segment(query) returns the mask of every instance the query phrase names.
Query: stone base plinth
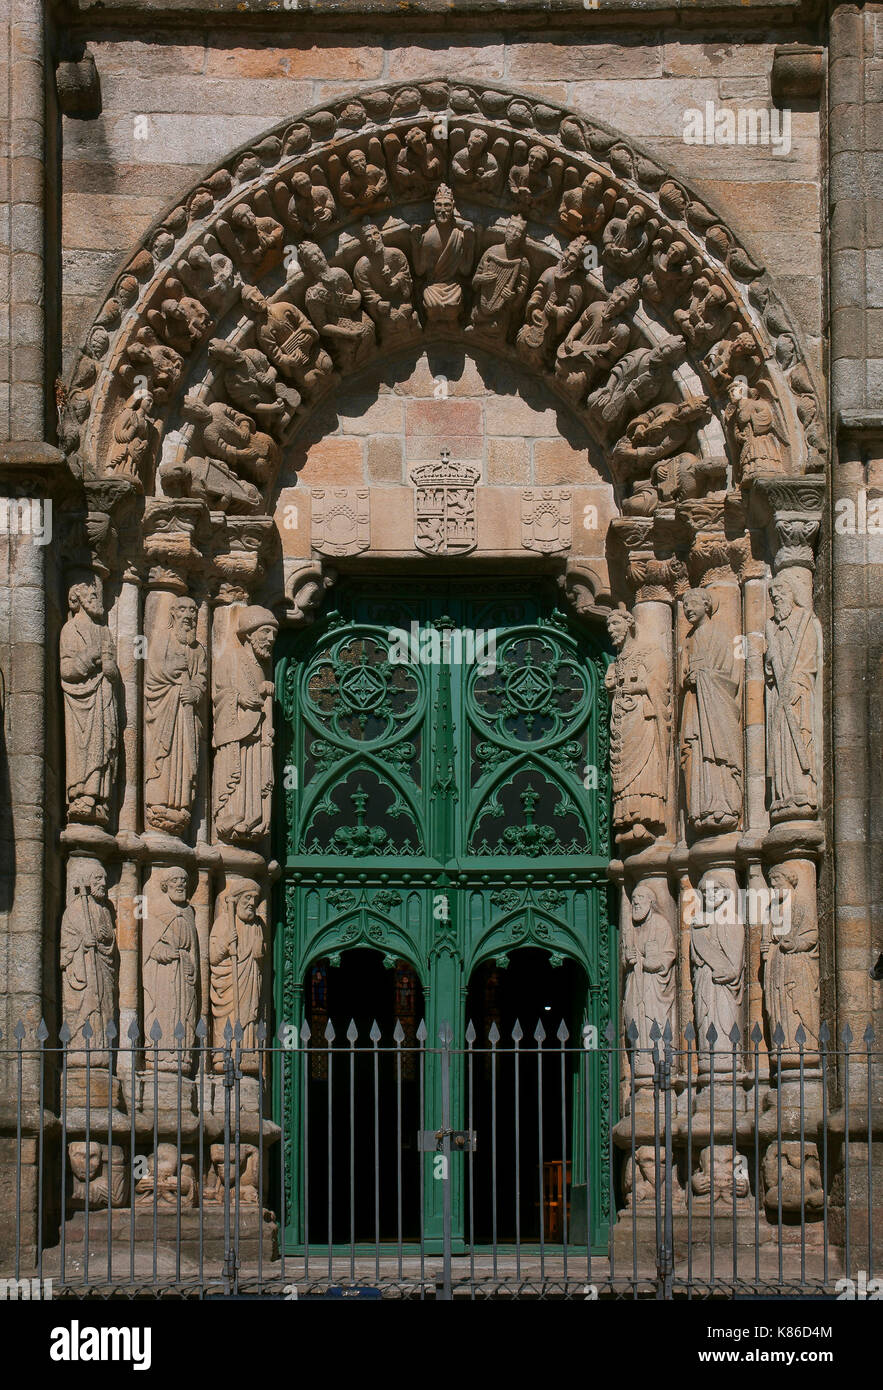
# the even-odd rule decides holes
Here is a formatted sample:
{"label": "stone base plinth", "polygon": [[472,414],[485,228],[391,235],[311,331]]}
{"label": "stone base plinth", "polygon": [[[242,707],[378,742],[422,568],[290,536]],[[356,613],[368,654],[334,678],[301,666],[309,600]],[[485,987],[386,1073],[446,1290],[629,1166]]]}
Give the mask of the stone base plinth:
{"label": "stone base plinth", "polygon": [[[180,1214],[180,1250],[182,1258],[189,1266],[198,1261],[200,1252],[200,1226],[202,1231],[202,1252],[205,1260],[222,1261],[225,1251],[225,1212],[223,1203],[205,1202],[202,1207],[183,1209]],[[154,1216],[152,1202],[134,1207],[134,1224],[131,1208],[114,1208],[111,1214],[111,1245],[112,1267],[117,1267],[121,1278],[127,1268],[133,1242],[140,1263],[153,1246]],[[238,1250],[242,1262],[257,1261],[259,1249],[263,1260],[269,1262],[278,1258],[277,1224],[273,1212],[260,1212],[256,1204],[240,1203],[238,1217]],[[156,1241],[158,1257],[165,1267],[170,1256],[176,1258],[178,1249],[178,1214],[174,1205],[159,1205],[156,1214]],[[107,1261],[108,1211],[104,1210],[89,1212],[88,1231],[90,1258],[105,1269]],[[65,1225],[66,1261],[81,1263],[85,1257],[86,1221],[84,1212],[77,1212]],[[230,1240],[232,1245],[237,1223],[236,1202],[230,1203],[229,1220]]]}

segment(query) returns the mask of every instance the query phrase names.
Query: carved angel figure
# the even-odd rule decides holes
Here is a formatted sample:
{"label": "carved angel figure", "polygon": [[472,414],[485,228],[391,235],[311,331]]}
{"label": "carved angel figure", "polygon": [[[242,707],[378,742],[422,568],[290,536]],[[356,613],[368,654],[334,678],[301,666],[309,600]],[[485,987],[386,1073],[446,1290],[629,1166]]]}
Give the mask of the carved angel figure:
{"label": "carved angel figure", "polygon": [[787,439],[778,423],[773,405],[758,392],[757,388],[749,387],[744,377],[736,377],[730,383],[727,391],[729,402],[724,412],[724,426],[735,448],[737,463],[735,483],[761,474],[785,472],[784,451]]}
{"label": "carved angel figure", "polygon": [[154,407],[154,396],[149,392],[135,392],[120,410],[113,421],[113,442],[107,468],[112,474],[129,479],[142,489],[147,482],[147,474],[153,452],[155,432],[152,414]]}

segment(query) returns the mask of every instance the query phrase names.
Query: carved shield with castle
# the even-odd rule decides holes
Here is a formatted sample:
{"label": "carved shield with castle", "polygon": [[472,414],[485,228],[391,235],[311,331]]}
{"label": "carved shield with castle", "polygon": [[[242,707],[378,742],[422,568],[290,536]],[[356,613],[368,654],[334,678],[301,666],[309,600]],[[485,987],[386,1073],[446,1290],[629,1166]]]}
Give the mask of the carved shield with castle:
{"label": "carved shield with castle", "polygon": [[365,488],[345,488],[315,488],[311,490],[311,544],[313,549],[322,554],[334,556],[348,556],[360,553],[370,546],[369,490]]}
{"label": "carved shield with castle", "polygon": [[418,465],[411,470],[410,476],[416,487],[415,512],[415,547],[426,553],[436,555],[463,555],[476,547],[475,490],[481,471],[476,465],[452,462],[448,450],[442,450],[441,462]]}
{"label": "carved shield with castle", "polygon": [[532,488],[522,490],[522,543],[525,548],[543,553],[553,553],[569,550],[572,542],[572,495],[570,491],[552,487],[540,489]]}

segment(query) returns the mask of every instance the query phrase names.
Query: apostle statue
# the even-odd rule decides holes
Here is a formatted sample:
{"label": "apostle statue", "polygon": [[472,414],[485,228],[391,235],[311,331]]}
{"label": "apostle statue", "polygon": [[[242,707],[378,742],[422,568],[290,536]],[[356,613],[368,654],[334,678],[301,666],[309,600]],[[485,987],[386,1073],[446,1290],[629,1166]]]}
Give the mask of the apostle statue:
{"label": "apostle statue", "polygon": [[690,826],[698,835],[736,830],[740,820],[742,797],[742,731],[740,715],[740,686],[733,643],[724,627],[712,623],[717,604],[709,589],[689,589],[683,596],[683,609],[691,629],[684,646],[686,659],[683,679],[681,725],[681,754],[686,789],[687,813]]}
{"label": "apostle statue", "polygon": [[[650,1034],[654,1021],[662,1033],[667,1022],[672,1024],[673,1032],[676,993],[675,964],[677,952],[672,927],[661,911],[653,887],[640,882],[633,891],[631,901],[631,919],[623,935],[623,959],[627,971],[624,990],[623,1020],[629,1047],[634,1047],[634,1074],[644,1076],[653,1072],[653,1041]],[[632,1024],[638,1029],[633,1044],[628,1034]]]}
{"label": "apostle statue", "polygon": [[82,1030],[87,1021],[92,1031],[89,1047],[90,1065],[108,1067],[106,1028],[114,1019],[115,1005],[116,944],[113,915],[107,896],[106,874],[99,861],[92,859],[71,859],[68,872],[70,895],[61,923],[60,944],[63,1019],[71,1031],[72,1067],[83,1067],[86,1063]]}
{"label": "apostle statue", "polygon": [[234,1031],[238,1022],[242,1028],[242,1071],[256,1076],[259,1071],[256,1030],[262,1007],[262,966],[266,948],[265,924],[258,910],[260,899],[260,886],[250,878],[230,878],[218,899],[209,941],[211,1014],[215,1070],[223,1070],[224,1033],[227,1022]]}
{"label": "apostle statue", "polygon": [[[183,1055],[182,1073],[190,1076],[192,1069],[192,1051],[195,1042],[199,995],[199,952],[194,912],[188,901],[188,875],[184,868],[177,866],[161,871],[158,887],[167,900],[148,916],[144,925],[144,960],[143,964],[145,1056],[148,1067],[153,1067],[152,1029],[155,1022],[159,1024],[162,1035],[157,1044],[157,1071],[177,1071],[178,1060],[176,1050],[180,1046]],[[180,1040],[174,1035],[178,1023],[183,1024],[184,1036]]]}
{"label": "apostle statue", "polygon": [[381,232],[374,222],[364,219],[359,234],[364,252],[354,265],[353,278],[366,310],[376,324],[379,340],[385,347],[407,339],[420,331],[420,323],[413,305],[413,295],[410,269],[406,256],[401,250],[385,246]]}
{"label": "apostle statue", "polygon": [[103,603],[98,579],[90,578],[71,585],[68,598],[69,617],[60,634],[60,672],[64,703],[65,727],[66,781],[69,819],[107,824],[116,781],[119,739],[117,691],[119,679],[112,638],[104,620]]}
{"label": "apostle statue", "polygon": [[794,586],[786,573],[780,575],[769,585],[774,617],[767,623],[764,666],[766,682],[767,764],[770,787],[770,813],[772,821],[796,817],[815,818],[819,809],[820,756],[822,745],[821,716],[822,633],[820,624],[810,608],[800,603]]}
{"label": "apostle statue", "polygon": [[610,757],[614,802],[614,823],[620,840],[628,835],[637,840],[645,840],[664,830],[671,726],[671,699],[668,666],[664,652],[656,645],[641,642],[636,638],[635,614],[623,609],[609,614],[607,628],[618,655],[606,672],[605,683],[612,696],[610,731]]}
{"label": "apostle statue", "polygon": [[213,791],[215,824],[220,838],[233,843],[247,843],[260,838],[269,830],[273,773],[272,742],[272,699],[274,687],[269,677],[269,666],[278,625],[273,613],[259,606],[248,606],[234,611],[232,620],[235,631],[213,670],[213,745],[215,749]]}
{"label": "apostle statue", "polygon": [[764,1000],[771,1039],[779,1026],[784,1034],[782,1069],[799,1067],[799,1055],[795,1032],[802,1023],[806,1036],[805,1049],[817,1049],[819,1042],[820,1013],[819,1000],[819,932],[813,905],[805,902],[799,891],[799,876],[795,868],[783,863],[772,866],[768,875],[775,899],[764,925],[761,941],[761,955],[764,962],[763,985]]}
{"label": "apostle statue", "polygon": [[426,229],[417,226],[412,229],[412,244],[413,264],[417,274],[425,278],[423,302],[429,320],[433,322],[458,323],[463,303],[463,281],[471,271],[474,259],[475,241],[475,225],[458,217],[450,187],[440,183],[434,199],[434,220]]}
{"label": "apostle statue", "polygon": [[490,337],[506,338],[512,321],[522,307],[528,287],[530,275],[530,264],[524,253],[526,226],[523,216],[513,216],[506,222],[503,245],[491,246],[482,256],[472,281],[475,300],[471,316],[471,329]]}
{"label": "apostle statue", "polygon": [[197,608],[193,599],[186,596],[172,598],[165,628],[158,624],[149,646],[145,679],[145,790],[146,818],[151,827],[173,834],[185,834],[189,828],[196,785],[201,724],[198,708],[206,689],[206,653],[196,638]]}
{"label": "apostle statue", "polygon": [[[742,1030],[745,983],[745,929],[739,918],[736,886],[725,883],[720,872],[709,871],[701,878],[698,895],[691,895],[697,904],[690,916],[690,953],[693,972],[694,1010],[699,1052],[699,1070],[709,1071],[710,1053],[715,1052],[715,1070],[728,1071],[733,1046],[730,1036],[734,1026]],[[718,1037],[712,1048],[706,1035],[713,1024]]]}

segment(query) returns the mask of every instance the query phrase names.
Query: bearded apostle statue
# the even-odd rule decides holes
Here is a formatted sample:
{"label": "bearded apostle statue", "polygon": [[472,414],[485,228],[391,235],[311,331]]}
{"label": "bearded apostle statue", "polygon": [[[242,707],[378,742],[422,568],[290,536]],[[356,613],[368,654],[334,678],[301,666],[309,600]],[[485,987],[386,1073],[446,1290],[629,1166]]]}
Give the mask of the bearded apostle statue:
{"label": "bearded apostle statue", "polygon": [[663,1032],[666,1024],[671,1022],[673,1033],[676,990],[675,974],[676,948],[673,929],[660,910],[656,895],[651,885],[640,883],[633,889],[629,921],[624,932],[622,952],[626,970],[624,992],[623,1019],[627,1039],[632,1023],[637,1030],[637,1037],[627,1045],[634,1048],[634,1071],[636,1076],[647,1076],[653,1073],[653,1041],[650,1034],[654,1021]]}
{"label": "bearded apostle statue", "polygon": [[472,269],[475,251],[475,226],[459,217],[450,188],[441,183],[436,192],[433,205],[434,218],[427,228],[416,226],[412,229],[412,261],[416,274],[423,279],[423,304],[429,322],[456,323],[460,320],[463,304],[463,284]]}
{"label": "bearded apostle statue", "polygon": [[86,1063],[82,1030],[87,1022],[93,1033],[89,1043],[90,1065],[108,1067],[106,1028],[114,1020],[115,1008],[116,944],[113,914],[108,900],[106,876],[102,865],[95,859],[72,859],[68,873],[70,897],[61,921],[60,942],[63,1018],[71,1032],[71,1067],[83,1067]]}
{"label": "bearded apostle statue", "polygon": [[[162,1034],[157,1046],[157,1071],[177,1071],[178,1060],[176,1050],[180,1046],[183,1054],[182,1073],[189,1076],[192,1071],[192,1051],[195,1042],[199,995],[199,952],[194,911],[188,901],[188,875],[185,869],[178,866],[161,871],[158,887],[165,900],[147,916],[144,926],[144,958],[143,962],[145,1055],[147,1066],[152,1069],[154,1058],[151,1035],[154,1023],[158,1023]],[[175,1037],[175,1029],[180,1022],[185,1034],[180,1040]]]}
{"label": "bearded apostle statue", "polygon": [[[739,919],[738,898],[734,875],[730,869],[731,884],[726,882],[721,871],[706,873],[700,882],[698,894],[691,894],[690,929],[690,954],[693,973],[694,1010],[699,1052],[699,1070],[704,1073],[710,1069],[710,1053],[715,1052],[715,1068],[719,1071],[731,1070],[732,1046],[730,1035],[734,1026],[742,1029],[746,971],[745,960],[745,929]],[[708,1030],[713,1024],[717,1037],[712,1048],[708,1040]]]}
{"label": "bearded apostle statue", "polygon": [[218,899],[209,942],[211,1012],[215,1070],[223,1070],[224,1033],[227,1022],[234,1030],[238,1021],[242,1027],[242,1071],[257,1076],[260,1064],[255,1049],[257,1045],[256,1030],[261,1011],[262,993],[262,965],[266,948],[265,924],[258,910],[260,895],[259,885],[249,878],[230,878]]}
{"label": "bearded apostle statue", "polygon": [[269,667],[278,624],[273,614],[260,606],[249,606],[233,611],[233,630],[213,669],[213,744],[215,751],[213,775],[214,817],[219,838],[232,843],[248,843],[261,838],[269,830],[273,782],[272,731],[272,684]]}
{"label": "bearded apostle statue", "polygon": [[799,875],[795,868],[784,863],[772,866],[767,876],[775,898],[763,930],[761,941],[761,955],[764,962],[763,981],[764,1000],[771,1039],[779,1027],[783,1034],[781,1068],[798,1068],[800,1059],[796,1037],[797,1028],[802,1024],[806,1035],[805,1048],[815,1050],[819,1043],[820,1012],[819,993],[819,935],[814,905],[806,902],[799,890]]}
{"label": "bearded apostle statue", "polygon": [[614,821],[619,841],[628,835],[635,840],[647,840],[664,830],[671,726],[671,699],[667,658],[659,648],[637,640],[635,614],[623,609],[609,615],[606,625],[618,657],[607,669],[605,683],[612,696],[610,732],[610,760],[614,802]]}
{"label": "bearded apostle statue", "polygon": [[819,810],[820,752],[822,747],[821,714],[822,633],[820,623],[809,608],[800,604],[788,574],[782,574],[769,586],[774,618],[767,624],[764,663],[766,682],[767,762],[770,790],[770,813],[772,821],[796,817],[814,818]]}
{"label": "bearded apostle statue", "polygon": [[691,628],[685,643],[686,662],[683,679],[681,729],[681,755],[685,782],[688,822],[696,834],[722,833],[738,828],[742,801],[742,730],[740,714],[740,685],[733,644],[726,628],[712,622],[717,606],[709,589],[689,589],[683,596],[683,609]]}
{"label": "bearded apostle statue", "polygon": [[146,819],[153,828],[173,834],[185,834],[189,829],[197,777],[201,723],[198,708],[206,689],[206,653],[196,637],[197,607],[192,597],[173,597],[169,608],[167,625],[158,622],[149,645],[145,681],[145,789]]}
{"label": "bearded apostle statue", "polygon": [[107,825],[117,772],[119,737],[119,719],[117,697],[119,677],[112,638],[104,619],[100,580],[90,578],[71,584],[68,597],[69,617],[61,630],[59,655],[61,684],[64,698],[66,782],[69,819]]}

